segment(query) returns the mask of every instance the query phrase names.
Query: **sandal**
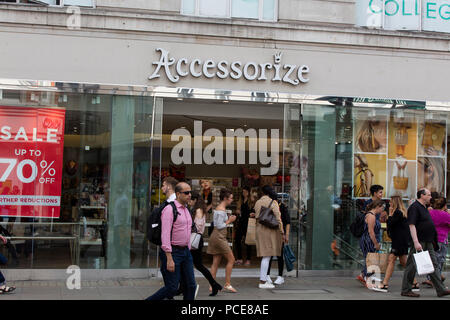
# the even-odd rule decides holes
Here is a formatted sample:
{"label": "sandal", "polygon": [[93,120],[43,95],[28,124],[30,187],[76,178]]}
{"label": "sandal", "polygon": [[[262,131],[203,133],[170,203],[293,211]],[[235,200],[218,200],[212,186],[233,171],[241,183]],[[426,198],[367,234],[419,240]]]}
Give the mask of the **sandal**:
{"label": "sandal", "polygon": [[237,293],[237,290],[232,287],[231,284],[225,284],[227,285],[223,285],[225,286],[223,287],[225,291],[233,293]]}
{"label": "sandal", "polygon": [[16,288],[17,287],[11,287],[5,286],[2,288],[0,288],[0,294],[9,293],[13,292]]}
{"label": "sandal", "polygon": [[433,288],[433,285],[431,281],[427,280],[423,282],[422,281],[422,285],[424,285],[428,288]]}
{"label": "sandal", "polygon": [[413,292],[417,292],[420,291],[420,288],[418,283],[414,283],[412,286],[412,290]]}
{"label": "sandal", "polygon": [[387,293],[388,291],[389,286],[384,284],[381,285],[370,288],[368,288],[374,291],[383,292]]}

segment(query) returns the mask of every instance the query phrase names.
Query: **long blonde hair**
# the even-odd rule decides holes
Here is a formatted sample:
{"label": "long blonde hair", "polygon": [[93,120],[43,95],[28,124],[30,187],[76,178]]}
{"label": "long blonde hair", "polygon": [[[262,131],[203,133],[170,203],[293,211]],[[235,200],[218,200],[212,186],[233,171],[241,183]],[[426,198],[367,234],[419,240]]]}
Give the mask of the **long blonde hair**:
{"label": "long blonde hair", "polygon": [[393,196],[391,197],[392,205],[392,209],[394,213],[397,209],[401,211],[404,218],[407,218],[407,211],[405,207],[401,197],[399,196]]}
{"label": "long blonde hair", "polygon": [[381,146],[380,142],[375,138],[374,126],[379,122],[370,120],[365,120],[357,134],[356,141],[360,150],[363,152],[376,152]]}

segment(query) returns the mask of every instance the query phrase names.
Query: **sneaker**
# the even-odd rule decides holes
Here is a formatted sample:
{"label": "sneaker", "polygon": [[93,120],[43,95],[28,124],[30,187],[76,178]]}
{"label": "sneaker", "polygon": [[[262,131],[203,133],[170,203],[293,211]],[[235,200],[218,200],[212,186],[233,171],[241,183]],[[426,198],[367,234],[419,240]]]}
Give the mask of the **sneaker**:
{"label": "sneaker", "polygon": [[278,276],[276,280],[275,279],[274,284],[280,285],[284,283],[285,282],[283,277],[282,276]]}
{"label": "sneaker", "polygon": [[276,287],[273,284],[269,283],[266,281],[266,283],[262,284],[260,282],[259,287],[261,289],[272,289]]}
{"label": "sneaker", "polygon": [[196,299],[199,289],[199,284],[197,284],[196,287],[194,299]]}
{"label": "sneaker", "polygon": [[389,290],[383,287],[373,286],[374,287],[369,287],[369,289],[374,291],[379,292],[387,293],[388,291]]}
{"label": "sneaker", "polygon": [[267,283],[272,284],[273,284],[273,283],[269,275],[267,275],[266,280]]}

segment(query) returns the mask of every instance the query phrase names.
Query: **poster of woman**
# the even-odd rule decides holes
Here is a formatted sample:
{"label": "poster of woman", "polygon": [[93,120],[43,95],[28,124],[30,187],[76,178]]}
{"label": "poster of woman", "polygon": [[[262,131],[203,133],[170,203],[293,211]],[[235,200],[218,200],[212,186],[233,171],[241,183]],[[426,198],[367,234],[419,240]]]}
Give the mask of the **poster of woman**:
{"label": "poster of woman", "polygon": [[360,198],[361,197],[370,197],[370,186],[374,184],[386,185],[386,155],[368,154],[354,154],[354,197]]}
{"label": "poster of woman", "polygon": [[355,125],[356,129],[355,134],[355,139],[356,153],[386,153],[387,149],[387,120],[374,119],[358,121],[357,122],[355,118]]}
{"label": "poster of woman", "polygon": [[417,190],[422,188],[426,188],[432,192],[437,192],[442,195],[446,195],[445,180],[446,175],[445,166],[445,162],[443,158],[433,157],[418,157],[417,164]]}
{"label": "poster of woman", "polygon": [[418,155],[425,156],[436,156],[445,157],[446,153],[446,121],[432,121],[426,120],[419,123],[418,136]]}

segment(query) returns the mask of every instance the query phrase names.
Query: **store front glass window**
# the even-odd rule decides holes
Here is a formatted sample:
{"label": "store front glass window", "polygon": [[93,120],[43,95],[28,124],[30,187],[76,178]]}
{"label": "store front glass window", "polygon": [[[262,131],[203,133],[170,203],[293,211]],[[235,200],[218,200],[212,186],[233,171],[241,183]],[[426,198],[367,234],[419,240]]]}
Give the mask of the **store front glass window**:
{"label": "store front glass window", "polygon": [[[152,145],[151,136],[153,120],[153,98],[128,96],[30,91],[4,90],[0,102],[0,117],[2,132],[0,140],[2,150],[0,192],[2,204],[0,208],[0,224],[2,233],[11,237],[7,247],[2,249],[4,255],[9,258],[9,268],[47,268],[64,269],[71,265],[77,265],[87,269],[148,267],[148,249],[145,237],[145,223],[149,208]],[[12,159],[12,164],[4,159]]]}
{"label": "store front glass window", "polygon": [[315,105],[303,105],[303,132],[302,147],[303,155],[307,162],[308,175],[303,186],[306,190],[304,198],[306,204],[300,224],[302,231],[300,241],[306,269],[319,270],[344,269],[360,269],[363,259],[358,240],[351,234],[349,227],[357,212],[363,209],[367,201],[371,198],[370,188],[373,184],[383,186],[383,198],[387,204],[386,212],[380,215],[381,229],[378,237],[383,252],[390,252],[391,240],[388,235],[386,222],[389,211],[388,203],[392,196],[400,196],[407,208],[411,202],[415,200],[418,189],[427,187],[435,197],[441,196],[448,197],[447,179],[448,147],[447,149],[448,113],[436,111],[425,111],[425,106],[397,107],[381,103],[375,104],[371,107],[358,107],[349,103],[335,106]]}

